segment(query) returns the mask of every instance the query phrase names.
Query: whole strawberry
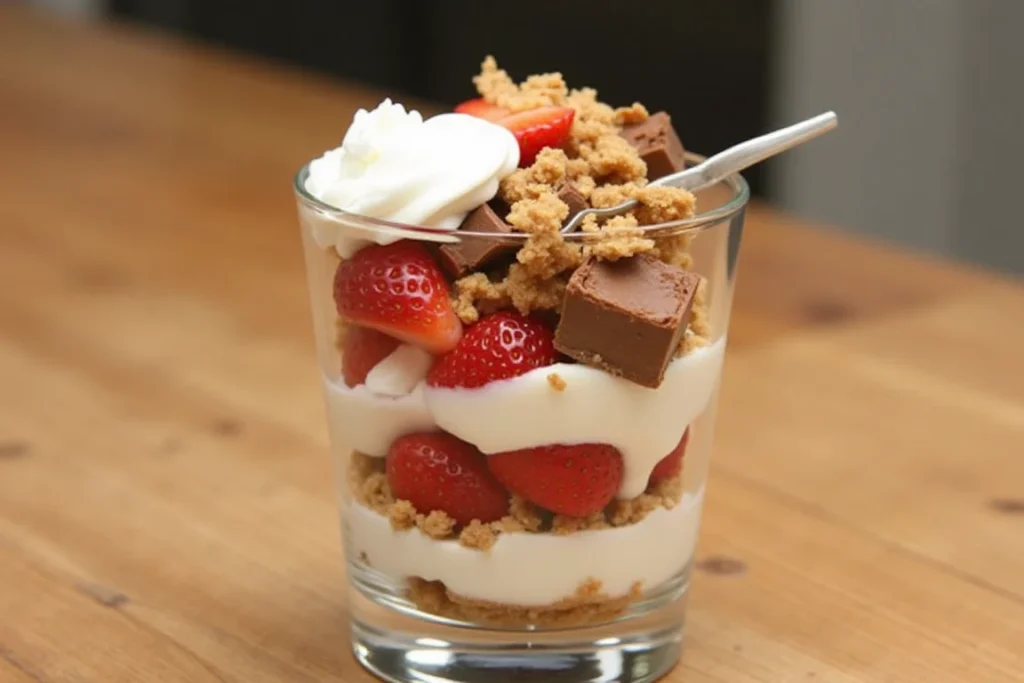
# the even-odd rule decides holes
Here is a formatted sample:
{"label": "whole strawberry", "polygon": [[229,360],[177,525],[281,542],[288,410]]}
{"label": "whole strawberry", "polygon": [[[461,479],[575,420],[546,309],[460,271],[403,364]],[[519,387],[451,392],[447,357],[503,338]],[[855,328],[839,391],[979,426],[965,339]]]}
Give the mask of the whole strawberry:
{"label": "whole strawberry", "polygon": [[488,466],[497,479],[510,490],[532,503],[555,513],[573,516],[587,516],[603,509],[614,497],[622,481],[623,465],[621,453],[609,444],[580,444],[576,445],[553,445],[492,454],[487,457]]}
{"label": "whole strawberry", "polygon": [[468,328],[455,348],[436,360],[427,376],[427,386],[453,388],[476,388],[491,382],[516,377],[536,368],[554,364],[558,356],[553,344],[553,333],[550,326],[538,319],[511,311],[501,311],[483,318]]}
{"label": "whole strawberry", "polygon": [[495,521],[505,515],[508,509],[508,494],[487,468],[486,459],[475,447],[445,432],[410,434],[399,438],[391,445],[386,460],[386,474],[388,483],[394,496],[412,503],[418,512],[425,514],[434,510],[444,511],[460,525],[467,525],[474,519],[484,522]]}
{"label": "whole strawberry", "polygon": [[682,469],[682,464],[685,451],[689,437],[689,428],[687,428],[677,446],[667,455],[658,462],[653,469],[650,475],[647,488],[650,489],[658,483],[678,474]]}
{"label": "whole strawberry", "polygon": [[462,333],[461,323],[452,309],[447,282],[425,247],[414,241],[405,240],[387,245],[371,245],[360,250],[350,259],[342,261],[337,268],[334,281],[334,296],[338,314],[348,321],[383,332],[398,339],[421,347],[434,353],[442,353],[455,347]]}

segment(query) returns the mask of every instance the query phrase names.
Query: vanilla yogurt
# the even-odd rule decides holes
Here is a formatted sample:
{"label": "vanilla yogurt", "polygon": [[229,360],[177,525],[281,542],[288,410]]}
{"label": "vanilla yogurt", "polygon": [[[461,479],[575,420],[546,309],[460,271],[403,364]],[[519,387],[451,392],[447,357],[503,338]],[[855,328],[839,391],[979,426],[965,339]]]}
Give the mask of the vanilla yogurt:
{"label": "vanilla yogurt", "polygon": [[703,493],[687,493],[672,510],[658,508],[636,524],[608,529],[582,531],[567,535],[531,533],[503,533],[488,551],[466,548],[456,540],[434,540],[415,528],[395,531],[385,517],[356,502],[350,503],[343,516],[347,543],[353,556],[364,554],[371,567],[394,578],[416,577],[443,582],[449,591],[468,598],[526,606],[543,606],[572,596],[583,581],[600,580],[601,590],[611,598],[626,596],[638,581],[645,590],[652,589],[679,572],[692,557],[698,533]]}

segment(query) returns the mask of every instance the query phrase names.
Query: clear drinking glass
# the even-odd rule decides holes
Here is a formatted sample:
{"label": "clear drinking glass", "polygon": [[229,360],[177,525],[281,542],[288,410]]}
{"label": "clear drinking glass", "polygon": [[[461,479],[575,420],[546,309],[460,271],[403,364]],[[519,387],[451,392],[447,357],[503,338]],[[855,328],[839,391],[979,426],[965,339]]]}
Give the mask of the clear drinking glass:
{"label": "clear drinking glass", "polygon": [[[404,431],[435,430],[414,393],[400,399],[360,396],[342,382],[333,278],[341,258],[330,240],[341,229],[351,238],[392,237],[434,244],[455,239],[494,241],[495,235],[456,233],[389,223],[339,211],[310,196],[303,187],[309,168],[302,168],[294,182],[307,267],[319,363],[326,399],[331,448],[335,458],[348,580],[352,649],[361,665],[386,680],[430,683],[523,680],[565,683],[655,680],[680,659],[687,593],[711,451],[721,364],[727,335],[738,252],[749,189],[739,174],[698,193],[698,213],[693,219],[647,228],[653,235],[688,235],[692,266],[705,280],[707,346],[699,350],[709,378],[700,394],[655,410],[680,433],[688,424],[689,436],[681,473],[681,498],[637,523],[563,535],[549,531],[506,533],[487,551],[461,547],[456,539],[435,540],[416,528],[394,532],[387,518],[366,506],[365,481],[383,466],[384,458],[358,454],[353,443],[382,455],[380,425],[398,419]],[[658,391],[632,386],[638,401],[651,401]]]}

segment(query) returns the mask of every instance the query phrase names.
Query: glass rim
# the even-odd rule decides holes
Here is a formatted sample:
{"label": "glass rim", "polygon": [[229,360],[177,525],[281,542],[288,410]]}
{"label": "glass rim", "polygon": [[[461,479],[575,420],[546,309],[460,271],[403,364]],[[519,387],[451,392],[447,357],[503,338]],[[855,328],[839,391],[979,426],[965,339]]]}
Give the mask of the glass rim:
{"label": "glass rim", "polygon": [[[463,237],[493,240],[499,238],[503,241],[525,241],[530,233],[517,232],[497,234],[490,232],[466,231],[400,223],[367,216],[340,209],[317,198],[306,190],[305,184],[312,160],[302,166],[293,176],[293,191],[300,202],[336,220],[351,222],[370,231],[376,228],[386,232],[397,231],[420,234],[426,239],[434,238],[440,241],[458,241]],[[690,218],[639,227],[643,233],[669,232],[675,234],[698,232],[731,218],[746,206],[750,198],[749,186],[742,174],[734,173],[711,186],[724,185],[732,191],[732,196],[721,205],[707,211],[697,213]],[[685,160],[689,163],[701,163],[706,157],[690,152],[685,152]],[[563,236],[570,241],[583,239],[587,234],[577,231]]]}

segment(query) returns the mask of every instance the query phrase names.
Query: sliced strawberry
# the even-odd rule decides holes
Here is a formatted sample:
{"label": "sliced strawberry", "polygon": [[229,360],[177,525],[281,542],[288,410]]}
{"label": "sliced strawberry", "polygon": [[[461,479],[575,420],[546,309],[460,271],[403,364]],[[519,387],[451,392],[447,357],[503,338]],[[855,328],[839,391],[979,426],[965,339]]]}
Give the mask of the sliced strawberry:
{"label": "sliced strawberry", "polygon": [[452,388],[456,387],[473,388],[482,386],[490,382],[516,377],[536,368],[554,364],[557,359],[551,327],[535,317],[521,315],[512,311],[501,311],[483,318],[467,329],[462,339],[454,349],[436,360],[427,376],[427,386]]}
{"label": "sliced strawberry", "polygon": [[391,445],[386,460],[386,474],[388,483],[395,497],[411,502],[418,512],[425,514],[434,510],[444,511],[460,524],[465,526],[475,519],[485,522],[495,521],[505,515],[508,509],[508,495],[488,469],[485,457],[473,446],[446,432],[410,434],[399,438]]}
{"label": "sliced strawberry", "polygon": [[451,305],[447,283],[441,271],[420,243],[404,240],[388,245],[371,245],[360,250],[352,258],[341,262],[335,274],[334,295],[338,313],[342,318],[359,325],[372,328],[435,353],[443,353],[455,347],[462,335],[462,326]]}
{"label": "sliced strawberry", "polygon": [[582,444],[578,445],[553,445],[487,455],[487,464],[498,480],[510,490],[530,502],[555,513],[573,516],[586,516],[600,511],[613,499],[622,481],[623,465],[621,453],[615,448],[606,444]]}
{"label": "sliced strawberry", "polygon": [[689,428],[687,428],[677,446],[667,455],[658,462],[653,469],[650,475],[648,483],[648,490],[661,481],[677,475],[681,471],[683,459],[689,436]]}
{"label": "sliced strawberry", "polygon": [[396,339],[373,329],[353,325],[345,334],[342,346],[342,372],[344,383],[350,388],[364,383],[369,372],[381,361],[392,353],[402,343]]}
{"label": "sliced strawberry", "polygon": [[477,98],[463,102],[455,107],[454,111],[458,113],[462,113],[494,122],[498,121],[512,113],[507,109],[487,102],[481,98]]}
{"label": "sliced strawberry", "polygon": [[576,111],[568,107],[547,106],[511,114],[496,122],[509,129],[518,140],[520,151],[519,167],[526,167],[531,165],[540,151],[545,147],[560,148],[568,137]]}

